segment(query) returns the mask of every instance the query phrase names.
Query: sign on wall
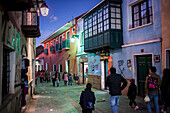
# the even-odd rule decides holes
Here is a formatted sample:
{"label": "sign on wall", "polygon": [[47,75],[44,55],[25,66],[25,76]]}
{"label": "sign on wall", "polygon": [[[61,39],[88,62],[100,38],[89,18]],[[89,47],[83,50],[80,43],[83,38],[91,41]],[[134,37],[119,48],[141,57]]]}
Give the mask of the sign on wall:
{"label": "sign on wall", "polygon": [[112,74],[110,72],[110,68],[114,67],[113,66],[113,56],[109,56],[108,59],[108,75]]}
{"label": "sign on wall", "polygon": [[88,67],[89,65],[88,70],[89,75],[90,74],[97,75],[101,75],[101,69],[100,56],[99,55],[96,55],[88,57]]}

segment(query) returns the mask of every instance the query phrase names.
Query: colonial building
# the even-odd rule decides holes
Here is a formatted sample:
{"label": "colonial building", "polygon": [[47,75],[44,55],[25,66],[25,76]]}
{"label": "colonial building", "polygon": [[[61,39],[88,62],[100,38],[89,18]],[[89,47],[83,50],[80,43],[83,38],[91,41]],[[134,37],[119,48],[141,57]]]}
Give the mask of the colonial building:
{"label": "colonial building", "polygon": [[44,48],[41,44],[40,46],[36,47],[36,60],[35,71],[40,71],[44,69],[44,61],[43,58],[44,60],[43,54],[44,56]]}
{"label": "colonial building", "polygon": [[[48,37],[41,42],[43,45],[44,43],[44,70],[48,70],[50,72],[54,72],[57,70],[61,73],[63,73],[65,71],[71,74],[77,74],[77,60],[76,56],[77,50],[77,41],[74,41],[78,39],[77,30],[77,20],[81,17],[78,17],[70,21],[57,30]],[[75,40],[71,41],[71,38]]]}
{"label": "colonial building", "polygon": [[116,0],[104,0],[89,11],[87,13],[84,17],[84,51],[92,53],[88,55],[88,74],[89,80],[93,85],[95,87],[101,89],[106,89],[105,82],[108,75],[110,67],[115,67],[118,73],[119,73],[127,79],[135,78],[138,89],[138,95],[144,96],[144,85],[145,79],[148,74],[148,68],[155,65],[157,69],[157,73],[161,76],[162,73],[161,68],[161,22],[160,24],[161,18],[161,0]]}
{"label": "colonial building", "polygon": [[21,106],[25,105],[25,101],[21,101],[21,100],[25,100],[25,95],[23,98],[24,90],[21,86],[26,86],[28,89],[28,93],[26,97],[27,102],[29,101],[33,93],[32,89],[34,88],[34,82],[35,52],[35,38],[39,36],[40,36],[39,24],[39,15],[37,12],[37,6],[41,5],[40,4],[39,1],[35,2],[34,0],[30,0],[29,2],[25,0],[19,0],[21,1],[15,0],[1,0],[0,3],[0,82],[0,113],[20,113],[21,111]]}
{"label": "colonial building", "polygon": [[170,17],[170,11],[169,13],[170,7],[169,8],[170,4],[170,1],[168,0],[161,0],[161,15],[162,31],[162,70],[165,68],[170,68],[170,39],[169,35],[170,37],[170,32],[168,32],[170,28],[170,21],[169,23]]}

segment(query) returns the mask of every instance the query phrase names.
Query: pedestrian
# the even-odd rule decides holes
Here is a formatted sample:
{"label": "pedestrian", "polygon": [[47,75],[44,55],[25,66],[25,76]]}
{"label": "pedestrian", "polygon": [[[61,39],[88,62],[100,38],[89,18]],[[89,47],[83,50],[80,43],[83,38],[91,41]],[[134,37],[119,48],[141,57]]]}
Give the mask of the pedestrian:
{"label": "pedestrian", "polygon": [[161,93],[163,97],[164,107],[165,108],[161,109],[161,112],[166,113],[167,107],[170,107],[170,69],[164,69],[163,74],[162,82],[161,87]]}
{"label": "pedestrian", "polygon": [[35,83],[37,86],[37,72],[35,70]]}
{"label": "pedestrian", "polygon": [[64,86],[67,86],[68,79],[68,75],[66,71],[63,73]]}
{"label": "pedestrian", "polygon": [[150,104],[151,100],[154,100],[154,105],[155,113],[159,113],[159,108],[158,97],[159,89],[161,84],[161,80],[160,76],[156,74],[156,67],[152,66],[149,70],[149,74],[150,73],[147,77],[146,75],[145,88],[145,95],[149,97],[150,101],[146,102],[146,106],[147,106],[148,113],[152,113],[151,105]]}
{"label": "pedestrian", "polygon": [[[122,90],[127,86],[127,82],[124,77],[123,77],[119,74],[116,73],[116,69],[114,67],[110,68],[110,70],[111,74],[107,77],[106,86],[110,87],[109,88],[110,100],[110,105],[113,113],[118,113],[118,106],[119,100],[121,93]],[[123,85],[120,84],[123,83]]]}
{"label": "pedestrian", "polygon": [[56,78],[54,73],[52,76],[53,87],[55,87],[55,84]]}
{"label": "pedestrian", "polygon": [[69,74],[68,81],[68,85],[71,85],[72,87],[72,79],[73,81],[71,74]]}
{"label": "pedestrian", "polygon": [[48,71],[48,69],[45,73],[45,81],[48,83],[49,82],[50,74]]}
{"label": "pedestrian", "polygon": [[82,109],[82,113],[92,113],[92,110],[94,110],[94,106],[96,98],[95,97],[94,92],[91,91],[91,88],[92,86],[89,82],[86,86],[86,87],[85,91],[82,91],[80,98],[80,103],[79,104],[81,105]]}
{"label": "pedestrian", "polygon": [[56,84],[57,82],[57,87],[59,87],[60,76],[60,72],[59,74],[58,69],[55,74]]}
{"label": "pedestrian", "polygon": [[43,82],[44,74],[43,70],[41,70],[40,73],[40,83],[42,83]]}
{"label": "pedestrian", "polygon": [[135,106],[135,110],[137,110],[139,108],[136,103],[135,101],[137,93],[137,86],[135,84],[135,80],[133,79],[130,80],[131,83],[128,90],[128,94],[127,95],[130,100],[129,105],[132,109],[132,104],[136,105]]}
{"label": "pedestrian", "polygon": [[77,74],[74,78],[76,84],[77,86],[79,78]]}

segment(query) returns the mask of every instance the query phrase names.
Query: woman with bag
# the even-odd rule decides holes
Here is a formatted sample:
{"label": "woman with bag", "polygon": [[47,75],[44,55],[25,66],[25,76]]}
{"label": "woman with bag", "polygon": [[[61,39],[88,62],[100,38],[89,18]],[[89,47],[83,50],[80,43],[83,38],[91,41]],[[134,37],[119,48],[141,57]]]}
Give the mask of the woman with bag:
{"label": "woman with bag", "polygon": [[164,107],[161,111],[161,112],[166,113],[167,107],[169,106],[170,108],[170,69],[164,69],[163,74],[162,82],[161,87],[161,91],[163,98]]}

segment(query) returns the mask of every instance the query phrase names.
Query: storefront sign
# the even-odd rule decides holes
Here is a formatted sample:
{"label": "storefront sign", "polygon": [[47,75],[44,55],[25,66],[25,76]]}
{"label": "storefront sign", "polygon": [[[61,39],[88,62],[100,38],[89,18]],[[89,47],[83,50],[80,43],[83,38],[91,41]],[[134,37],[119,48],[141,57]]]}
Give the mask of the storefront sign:
{"label": "storefront sign", "polygon": [[108,59],[108,75],[112,74],[110,72],[110,68],[114,67],[113,66],[113,56],[109,56]]}

